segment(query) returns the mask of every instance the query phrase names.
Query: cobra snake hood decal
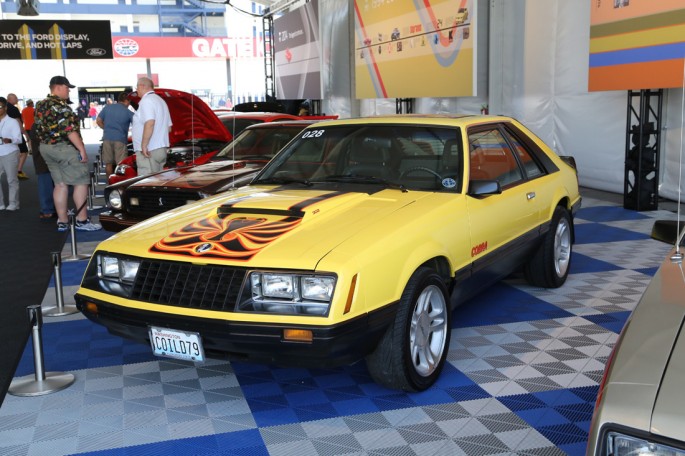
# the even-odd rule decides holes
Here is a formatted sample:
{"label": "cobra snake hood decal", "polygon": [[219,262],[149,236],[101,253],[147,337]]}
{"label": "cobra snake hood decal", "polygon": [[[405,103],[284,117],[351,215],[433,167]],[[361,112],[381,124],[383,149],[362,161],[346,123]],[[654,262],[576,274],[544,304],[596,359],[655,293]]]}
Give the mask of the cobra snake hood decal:
{"label": "cobra snake hood decal", "polygon": [[[266,246],[298,226],[305,215],[306,209],[333,198],[341,196],[341,192],[325,192],[318,195],[295,200],[290,197],[281,202],[276,194],[254,194],[228,201],[220,207],[214,214],[186,226],[170,234],[150,247],[150,253],[158,253],[240,261],[248,261]],[[272,202],[271,207],[259,207],[265,200]]]}

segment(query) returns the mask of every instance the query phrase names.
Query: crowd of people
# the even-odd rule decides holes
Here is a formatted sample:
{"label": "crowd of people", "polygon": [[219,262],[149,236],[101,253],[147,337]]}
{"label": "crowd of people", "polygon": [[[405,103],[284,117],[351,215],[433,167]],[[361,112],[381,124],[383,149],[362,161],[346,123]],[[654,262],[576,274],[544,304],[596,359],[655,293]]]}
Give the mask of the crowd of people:
{"label": "crowd of people", "polygon": [[96,104],[81,100],[75,112],[70,105],[69,93],[74,86],[65,76],[55,76],[50,79],[48,96],[41,101],[26,100],[23,110],[19,110],[17,96],[12,93],[0,98],[0,183],[5,178],[9,194],[5,197],[2,184],[0,188],[0,211],[15,211],[20,209],[20,180],[30,179],[22,170],[28,156],[32,155],[37,180],[40,210],[39,219],[56,219],[58,231],[67,231],[69,227],[68,199],[70,187],[75,211],[74,223],[76,231],[100,231],[101,225],[90,220],[87,206],[90,178],[86,148],[80,131],[89,119],[89,127],[103,129],[102,159],[108,176],[112,174],[117,163],[126,157],[129,129],[131,129],[133,145],[138,165],[138,175],[160,171],[166,160],[171,122],[169,110],[164,100],[155,93],[152,80],[144,77],[139,79],[136,87],[140,100],[137,111],[131,111],[127,92],[119,94],[116,103],[109,99],[102,110],[98,110]]}

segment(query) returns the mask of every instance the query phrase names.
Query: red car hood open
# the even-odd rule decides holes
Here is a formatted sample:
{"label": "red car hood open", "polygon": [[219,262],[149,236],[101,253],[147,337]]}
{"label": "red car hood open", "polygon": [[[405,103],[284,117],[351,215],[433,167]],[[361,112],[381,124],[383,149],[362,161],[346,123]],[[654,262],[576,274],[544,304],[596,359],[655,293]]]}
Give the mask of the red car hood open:
{"label": "red car hood open", "polygon": [[[173,145],[185,140],[194,139],[210,139],[227,142],[233,138],[210,107],[197,96],[180,90],[160,88],[155,88],[155,93],[164,99],[168,106],[173,125],[170,134],[170,144]],[[132,92],[129,96],[130,101],[137,106],[140,98],[136,92]]]}

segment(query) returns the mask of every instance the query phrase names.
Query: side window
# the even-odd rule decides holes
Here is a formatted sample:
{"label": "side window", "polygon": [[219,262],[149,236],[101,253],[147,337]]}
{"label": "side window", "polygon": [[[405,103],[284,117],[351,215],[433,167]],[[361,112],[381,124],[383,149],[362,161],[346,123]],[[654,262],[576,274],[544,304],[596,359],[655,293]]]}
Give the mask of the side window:
{"label": "side window", "polygon": [[544,174],[544,172],[538,163],[534,160],[532,156],[524,146],[519,142],[517,138],[512,135],[507,135],[510,140],[514,146],[517,155],[519,159],[525,170],[527,177],[532,179],[539,176]]}
{"label": "side window", "polygon": [[470,155],[470,179],[491,180],[497,180],[502,187],[510,185],[523,179],[523,174],[509,145],[498,129],[494,128],[489,130],[483,130],[469,133]]}

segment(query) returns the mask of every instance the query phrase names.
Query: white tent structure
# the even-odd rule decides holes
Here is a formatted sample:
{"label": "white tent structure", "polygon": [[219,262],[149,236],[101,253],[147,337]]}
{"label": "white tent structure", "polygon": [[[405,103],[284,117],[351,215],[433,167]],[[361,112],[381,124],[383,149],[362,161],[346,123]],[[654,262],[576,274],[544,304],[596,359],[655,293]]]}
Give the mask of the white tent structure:
{"label": "white tent structure", "polygon": [[[478,0],[478,96],[465,98],[416,99],[415,113],[448,112],[478,113],[482,105],[488,105],[491,113],[509,115],[523,122],[561,155],[572,155],[577,161],[581,185],[623,194],[628,100],[627,91],[588,92],[589,39],[590,33],[590,0]],[[324,90],[323,112],[338,113],[341,117],[395,113],[395,99],[354,100],[354,82],[349,37],[353,35],[352,0],[321,0],[320,7],[324,67],[322,75]],[[683,89],[666,89],[664,93],[663,127],[660,156],[659,195],[677,201],[679,192],[680,159],[682,148]]]}

